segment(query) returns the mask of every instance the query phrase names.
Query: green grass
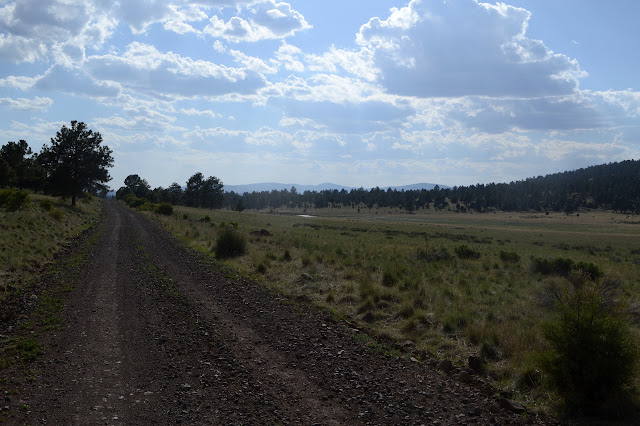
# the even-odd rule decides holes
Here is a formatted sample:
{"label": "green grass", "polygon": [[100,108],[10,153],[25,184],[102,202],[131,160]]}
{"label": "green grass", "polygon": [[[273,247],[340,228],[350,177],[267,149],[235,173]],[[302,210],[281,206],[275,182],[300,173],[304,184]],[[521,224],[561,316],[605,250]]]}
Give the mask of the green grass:
{"label": "green grass", "polygon": [[99,218],[102,207],[101,201],[97,199],[82,200],[76,207],[71,207],[67,201],[63,201],[57,198],[36,194],[30,194],[28,208],[11,212],[0,209],[0,273],[0,302],[5,293],[20,288],[20,283],[47,264],[52,262],[58,254],[69,246],[71,239],[94,225]]}
{"label": "green grass", "polygon": [[[315,218],[218,210],[214,211],[177,207],[173,217],[155,216],[166,228],[188,244],[205,253],[211,254],[222,223],[237,223],[239,232],[248,237],[247,255],[222,262],[242,274],[292,297],[303,295],[375,337],[397,342],[412,340],[415,353],[450,359],[464,366],[469,355],[479,355],[487,359],[487,371],[496,386],[523,393],[523,399],[540,398],[533,389],[520,386],[536,367],[534,354],[547,348],[540,326],[551,312],[541,302],[554,282],[567,278],[535,272],[534,259],[568,258],[576,265],[594,265],[607,277],[614,277],[621,282],[619,297],[638,301],[640,256],[640,228],[628,224],[625,216],[602,212],[568,216],[559,214],[543,215],[495,213],[475,214],[430,213],[414,215],[390,213],[381,210],[377,217],[369,213],[360,215],[348,209],[331,209],[310,213],[335,215]],[[252,236],[249,232],[266,228],[272,236]]]}

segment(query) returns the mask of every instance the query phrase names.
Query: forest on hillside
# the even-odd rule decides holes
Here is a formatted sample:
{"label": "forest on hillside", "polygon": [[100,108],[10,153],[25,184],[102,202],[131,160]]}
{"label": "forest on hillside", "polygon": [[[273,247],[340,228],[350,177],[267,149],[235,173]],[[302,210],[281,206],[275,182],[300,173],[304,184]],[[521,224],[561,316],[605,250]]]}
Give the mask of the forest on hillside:
{"label": "forest on hillside", "polygon": [[513,211],[561,211],[569,213],[584,209],[608,209],[623,213],[640,213],[640,160],[629,160],[595,166],[507,183],[496,183],[465,186],[404,191],[375,188],[369,189],[306,191],[300,193],[293,187],[289,190],[256,192],[240,194],[225,192],[223,206],[230,209],[276,209],[284,207],[309,208],[343,207],[364,208],[397,208],[411,212],[421,209],[445,209],[460,212],[484,212],[492,210]]}

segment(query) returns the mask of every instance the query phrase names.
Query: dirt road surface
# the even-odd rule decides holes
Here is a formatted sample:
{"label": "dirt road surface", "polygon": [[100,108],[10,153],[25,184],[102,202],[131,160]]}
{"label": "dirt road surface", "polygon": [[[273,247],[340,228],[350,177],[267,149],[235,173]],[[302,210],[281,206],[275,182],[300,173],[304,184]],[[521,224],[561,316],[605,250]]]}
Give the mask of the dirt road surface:
{"label": "dirt road surface", "polygon": [[244,279],[229,278],[202,255],[185,248],[155,224],[116,203],[108,202],[104,229],[81,271],[76,288],[67,295],[61,328],[41,336],[44,354],[30,366],[32,377],[20,383],[17,392],[4,398],[7,424],[153,425],[158,424],[299,424],[308,425],[413,424],[543,424],[545,420],[530,413],[519,415],[498,406],[496,398],[474,385],[467,385],[424,364],[371,351],[355,340],[350,329],[319,310],[288,300]]}

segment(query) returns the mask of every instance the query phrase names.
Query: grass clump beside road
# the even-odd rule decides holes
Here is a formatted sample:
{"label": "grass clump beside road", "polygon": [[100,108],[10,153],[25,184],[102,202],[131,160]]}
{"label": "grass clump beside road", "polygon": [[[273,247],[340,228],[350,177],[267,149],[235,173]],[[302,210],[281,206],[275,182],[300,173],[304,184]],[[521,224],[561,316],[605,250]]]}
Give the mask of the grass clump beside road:
{"label": "grass clump beside road", "polygon": [[[549,289],[580,281],[596,285],[606,279],[620,283],[611,299],[638,301],[638,269],[640,265],[640,229],[627,224],[628,220],[604,211],[579,217],[566,215],[456,214],[433,211],[411,215],[393,212],[364,217],[332,209],[318,212],[326,217],[310,217],[176,207],[172,217],[154,215],[176,236],[205,253],[215,253],[222,223],[237,223],[237,232],[247,237],[246,255],[225,259],[224,263],[241,273],[293,297],[303,296],[380,339],[410,348],[415,358],[447,358],[464,367],[470,355],[482,358],[488,378],[499,388],[531,405],[549,406],[560,400],[542,376],[553,375],[543,368],[539,355],[553,350],[553,338],[543,332],[543,324],[557,319],[557,304],[550,303]],[[639,328],[632,326],[628,332],[637,337]],[[630,372],[634,385],[638,384],[637,377]]]}

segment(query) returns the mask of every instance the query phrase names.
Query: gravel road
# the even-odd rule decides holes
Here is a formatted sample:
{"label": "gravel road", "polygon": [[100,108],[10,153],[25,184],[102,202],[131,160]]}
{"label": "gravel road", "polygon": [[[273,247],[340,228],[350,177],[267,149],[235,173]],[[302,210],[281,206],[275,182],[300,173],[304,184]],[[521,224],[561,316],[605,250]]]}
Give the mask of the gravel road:
{"label": "gravel road", "polygon": [[546,420],[533,414],[517,414],[500,407],[499,400],[480,387],[464,383],[427,365],[374,352],[354,339],[352,330],[317,309],[284,298],[248,280],[229,278],[204,256],[187,249],[149,220],[113,202],[107,202],[105,228],[80,272],[76,289],[67,295],[61,328],[41,336],[44,354],[30,366],[32,379],[20,382],[16,391],[5,399],[7,424],[97,424],[120,425],[189,424],[275,424],[334,425],[385,424],[544,424]]}

